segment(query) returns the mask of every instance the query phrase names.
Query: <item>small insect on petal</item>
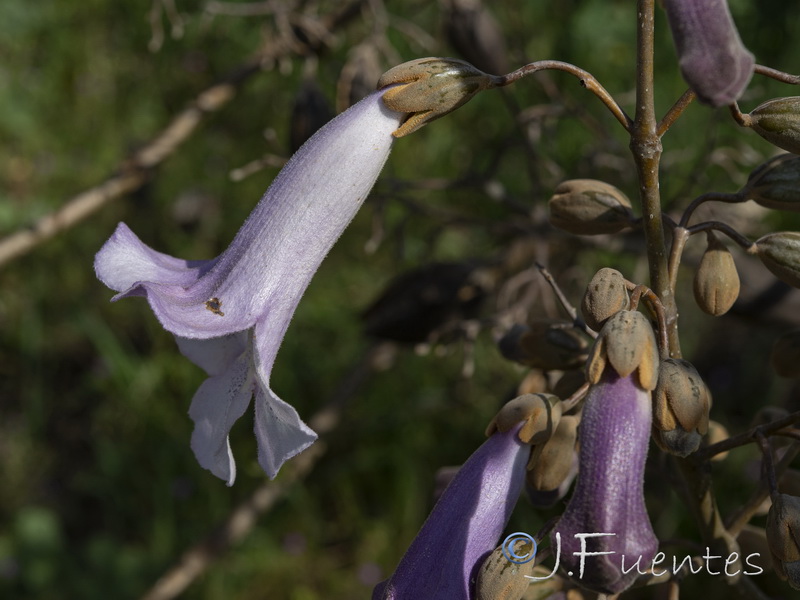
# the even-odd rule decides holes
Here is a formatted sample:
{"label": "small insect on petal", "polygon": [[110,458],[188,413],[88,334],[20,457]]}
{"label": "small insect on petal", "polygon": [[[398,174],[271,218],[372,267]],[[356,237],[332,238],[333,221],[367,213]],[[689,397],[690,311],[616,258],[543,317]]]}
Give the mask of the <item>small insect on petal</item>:
{"label": "small insect on petal", "polygon": [[222,302],[218,297],[213,297],[206,301],[205,304],[206,309],[215,314],[219,316],[224,316],[224,312],[221,311]]}

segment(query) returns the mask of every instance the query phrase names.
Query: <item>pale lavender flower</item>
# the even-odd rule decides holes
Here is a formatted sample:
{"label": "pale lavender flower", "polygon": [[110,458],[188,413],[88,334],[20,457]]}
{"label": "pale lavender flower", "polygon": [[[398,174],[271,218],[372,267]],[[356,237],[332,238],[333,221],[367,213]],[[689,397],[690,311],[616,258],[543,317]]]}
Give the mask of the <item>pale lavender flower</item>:
{"label": "pale lavender flower", "polygon": [[732,18],[726,0],[663,0],[679,59],[679,65],[683,76],[700,101],[713,106],[729,105],[738,99],[750,81],[754,67],[754,57],[744,46]]}
{"label": "pale lavender flower", "polygon": [[[638,576],[636,561],[643,572],[648,568],[658,548],[658,541],[653,531],[645,506],[643,488],[644,472],[651,428],[651,395],[639,385],[635,374],[620,378],[609,366],[598,383],[592,386],[584,404],[579,432],[579,472],[575,490],[552,535],[552,546],[556,547],[555,533],[559,532],[561,541],[561,565],[581,585],[600,593],[615,594],[627,589]],[[575,534],[615,534],[595,537],[584,537],[585,547],[582,552],[580,537]],[[626,575],[622,573],[623,557],[625,570],[631,569]],[[601,555],[589,555],[594,552],[605,553]]]}
{"label": "pale lavender flower", "polygon": [[520,441],[517,435],[521,427],[517,426],[507,432],[496,432],[473,453],[457,473],[435,506],[390,579],[375,587],[372,600],[467,600],[473,597],[474,580],[483,560],[493,551],[517,501],[524,482],[526,465],[530,455],[530,446]]}
{"label": "pale lavender flower", "polygon": [[232,486],[236,471],[228,439],[229,430],[255,397],[255,425],[259,465],[273,478],[282,464],[314,442],[316,435],[300,418],[295,410],[270,390],[270,375],[278,349],[300,299],[317,268],[364,201],[389,155],[394,138],[391,133],[401,125],[404,115],[385,108],[381,93],[376,91],[320,129],[287,163],[237,234],[228,249],[212,260],[187,261],[159,253],[146,246],[122,222],[96,256],[95,267],[99,280],[118,293],[113,299],[144,295],[162,326],[175,335],[181,352],[210,375],[194,395],[189,413],[195,424],[191,445],[200,464]]}

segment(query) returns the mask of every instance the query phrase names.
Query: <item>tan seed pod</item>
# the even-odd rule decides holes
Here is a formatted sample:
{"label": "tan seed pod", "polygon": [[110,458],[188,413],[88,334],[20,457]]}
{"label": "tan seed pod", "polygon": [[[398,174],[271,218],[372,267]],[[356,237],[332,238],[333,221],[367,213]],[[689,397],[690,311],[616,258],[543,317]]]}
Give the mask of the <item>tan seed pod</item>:
{"label": "tan seed pod", "polygon": [[453,58],[430,57],[406,62],[387,71],[380,77],[377,88],[381,89],[394,84],[399,84],[383,93],[383,101],[387,108],[396,112],[409,113],[409,116],[400,128],[393,132],[394,136],[399,138],[414,132],[428,123],[445,115],[464,104],[480,91],[494,87],[500,78],[485,73],[465,61]]}
{"label": "tan seed pod", "polygon": [[750,127],[763,138],[775,145],[783,149],[796,154],[800,154],[800,96],[779,98],[766,101],[749,113],[750,121]]}
{"label": "tan seed pod", "polygon": [[498,344],[501,353],[504,357],[530,367],[545,370],[566,370],[580,367],[586,359],[588,343],[584,335],[573,326],[571,322],[546,319],[535,319],[528,325],[515,325],[502,337]]}
{"label": "tan seed pod", "polygon": [[771,352],[771,363],[777,374],[782,377],[793,378],[800,378],[800,328],[783,333],[775,342]]}
{"label": "tan seed pod", "polygon": [[531,445],[544,444],[551,436],[555,430],[561,417],[561,403],[559,398],[550,394],[528,394],[516,398],[506,403],[488,425],[485,433],[488,437],[497,431],[504,432],[509,431],[520,422],[524,423],[518,434],[520,440]]}
{"label": "tan seed pod", "polygon": [[[534,568],[534,560],[519,564],[511,561],[504,555],[502,545],[488,555],[478,571],[475,591],[477,600],[520,600],[529,586]],[[524,556],[533,551],[532,544],[521,541],[516,542],[513,549],[514,554],[518,556]]]}
{"label": "tan seed pod", "polygon": [[666,359],[660,364],[658,383],[653,394],[654,411],[653,422],[655,427],[663,431],[669,431],[679,426],[687,431],[696,431],[702,435],[708,431],[709,415],[709,404],[707,387],[693,365],[686,360],[676,359]]}
{"label": "tan seed pod", "polygon": [[707,236],[708,244],[694,277],[694,294],[697,304],[704,312],[713,316],[720,316],[726,313],[731,308],[738,297],[740,289],[740,281],[732,255],[725,245],[710,231]]}
{"label": "tan seed pod", "polygon": [[622,310],[610,317],[602,328],[591,352],[586,368],[587,378],[590,383],[598,383],[606,367],[610,365],[620,377],[626,377],[637,371],[640,386],[647,390],[655,389],[658,379],[659,355],[654,333],[651,324],[643,314],[636,311]]}
{"label": "tan seed pod", "polygon": [[571,233],[582,235],[589,235],[615,233],[630,226],[634,220],[630,201],[624,193],[615,187],[602,181],[586,179],[564,181],[556,189],[548,204],[551,224],[558,228]]}
{"label": "tan seed pod", "polygon": [[554,433],[543,446],[535,463],[529,463],[529,471],[527,475],[527,482],[535,491],[544,491],[557,490],[572,471],[575,446],[577,438],[577,430],[580,419],[575,415],[568,415],[562,417]]}
{"label": "tan seed pod", "polygon": [[611,268],[601,268],[593,277],[586,289],[581,306],[581,311],[587,325],[596,331],[600,330],[607,319],[621,310],[628,310],[630,306],[630,298],[626,287],[624,278],[620,272]]}
{"label": "tan seed pod", "polygon": [[775,494],[772,499],[772,504],[768,513],[766,527],[766,534],[773,561],[773,565],[778,575],[796,589],[800,589],[800,498],[786,494]]}
{"label": "tan seed pod", "polygon": [[746,198],[750,198],[760,205],[769,208],[783,210],[800,211],[800,156],[793,154],[782,154],[770,159],[755,169],[750,175],[747,183],[740,193]]}
{"label": "tan seed pod", "polygon": [[764,236],[756,241],[756,254],[762,262],[773,274],[786,283],[794,287],[800,288],[800,232],[778,232]]}

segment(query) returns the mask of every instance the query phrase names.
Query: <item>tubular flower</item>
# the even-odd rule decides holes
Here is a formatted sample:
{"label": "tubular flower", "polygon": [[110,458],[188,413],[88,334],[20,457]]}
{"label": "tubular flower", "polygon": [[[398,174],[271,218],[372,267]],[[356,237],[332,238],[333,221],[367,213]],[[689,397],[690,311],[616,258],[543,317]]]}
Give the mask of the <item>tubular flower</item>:
{"label": "tubular flower", "polygon": [[474,581],[482,562],[494,549],[516,503],[524,483],[526,466],[531,447],[518,438],[520,426],[504,432],[497,431],[473,453],[460,469],[442,495],[390,579],[378,585],[373,592],[373,600],[466,600],[474,598]]}
{"label": "tubular flower", "polygon": [[578,437],[579,467],[577,483],[569,502],[553,533],[553,546],[560,544],[556,534],[560,534],[562,549],[562,566],[578,584],[600,593],[617,594],[628,588],[655,556],[658,546],[645,506],[643,489],[645,465],[651,429],[652,411],[650,391],[656,386],[658,354],[652,329],[642,313],[621,310],[608,321],[601,331],[587,369],[591,387],[584,403]]}
{"label": "tubular flower", "polygon": [[738,99],[750,81],[754,68],[754,57],[744,46],[732,18],[726,0],[663,0],[679,59],[679,65],[683,76],[700,101],[713,106],[729,105]]}
{"label": "tubular flower", "polygon": [[[657,551],[658,541],[652,529],[644,502],[643,485],[644,471],[651,426],[651,403],[649,395],[630,376],[622,378],[609,371],[600,383],[592,387],[585,401],[579,433],[580,459],[576,488],[556,528],[560,533],[563,547],[562,566],[577,576],[577,583],[595,591],[615,595],[630,586],[639,574],[635,565],[638,559],[645,570]],[[577,534],[606,534],[582,538]],[[630,572],[623,575],[623,567]]]}
{"label": "tubular flower", "polygon": [[270,374],[281,342],[298,303],[317,268],[364,201],[388,157],[393,141],[392,132],[397,129],[405,116],[383,106],[382,92],[375,92],[324,126],[291,158],[240,229],[230,246],[215,259],[192,261],[178,259],[150,249],[122,222],[98,253],[94,265],[99,280],[118,293],[112,300],[143,295],[163,327],[174,334],[182,353],[209,374],[194,396],[189,413],[195,424],[191,446],[201,466],[232,485],[236,471],[228,439],[229,430],[255,397],[255,426],[259,463],[268,475],[274,478],[283,462],[307,448],[317,436],[299,417],[296,410],[270,390]]}

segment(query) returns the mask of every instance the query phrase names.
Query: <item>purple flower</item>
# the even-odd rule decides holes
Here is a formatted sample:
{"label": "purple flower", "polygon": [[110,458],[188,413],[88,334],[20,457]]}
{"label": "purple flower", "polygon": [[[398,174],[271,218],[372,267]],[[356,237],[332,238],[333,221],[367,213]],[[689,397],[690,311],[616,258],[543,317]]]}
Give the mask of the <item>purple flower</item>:
{"label": "purple flower", "polygon": [[[643,485],[645,464],[651,428],[651,396],[636,380],[637,372],[621,378],[608,366],[599,382],[592,386],[584,404],[579,432],[580,462],[576,487],[553,534],[553,546],[556,547],[555,532],[560,534],[562,551],[561,564],[579,584],[600,593],[615,594],[627,589],[638,576],[636,560],[642,573],[649,567],[658,547],[658,541],[652,529],[644,502]],[[582,537],[578,534],[607,534],[594,537]],[[590,555],[595,552],[604,553],[600,555]]]}
{"label": "purple flower", "polygon": [[384,107],[381,92],[376,92],[344,112],[317,132],[287,163],[237,234],[228,249],[212,260],[187,261],[159,253],[146,246],[122,222],[96,256],[95,269],[99,280],[118,293],[113,299],[144,295],[162,326],[175,335],[181,352],[210,375],[195,393],[189,413],[195,424],[191,444],[200,465],[232,485],[236,471],[228,440],[229,431],[255,395],[255,425],[259,465],[273,478],[282,464],[314,442],[316,435],[300,418],[295,410],[270,389],[270,374],[281,342],[298,303],[317,268],[364,201],[389,155],[395,132],[405,116]]}
{"label": "purple flower", "polygon": [[483,560],[493,551],[517,501],[524,482],[526,465],[530,455],[530,446],[520,441],[517,435],[521,427],[517,426],[506,432],[495,432],[463,465],[442,495],[401,561],[392,577],[375,588],[372,600],[465,600],[473,598],[474,580]]}
{"label": "purple flower", "polygon": [[729,105],[738,99],[750,81],[754,67],[754,57],[744,46],[731,16],[726,0],[663,0],[679,59],[679,65],[683,76],[700,101],[713,106]]}

